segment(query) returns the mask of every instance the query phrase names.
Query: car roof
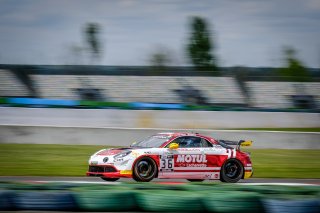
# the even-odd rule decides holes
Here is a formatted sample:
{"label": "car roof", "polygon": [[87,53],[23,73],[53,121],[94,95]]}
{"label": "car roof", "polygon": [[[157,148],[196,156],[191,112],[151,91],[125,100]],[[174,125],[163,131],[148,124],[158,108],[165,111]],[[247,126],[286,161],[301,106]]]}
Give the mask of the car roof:
{"label": "car roof", "polygon": [[216,144],[217,142],[214,138],[207,136],[202,135],[198,133],[179,132],[161,132],[155,135],[164,137],[163,136],[168,138],[169,140],[167,142],[163,143],[161,147],[165,147],[171,141],[175,138],[185,136],[193,136],[205,138],[208,141],[213,144]]}
{"label": "car roof", "polygon": [[208,138],[208,136],[204,136],[198,133],[194,133],[182,132],[161,132],[156,135],[164,135],[168,137],[173,137],[188,136],[200,136]]}

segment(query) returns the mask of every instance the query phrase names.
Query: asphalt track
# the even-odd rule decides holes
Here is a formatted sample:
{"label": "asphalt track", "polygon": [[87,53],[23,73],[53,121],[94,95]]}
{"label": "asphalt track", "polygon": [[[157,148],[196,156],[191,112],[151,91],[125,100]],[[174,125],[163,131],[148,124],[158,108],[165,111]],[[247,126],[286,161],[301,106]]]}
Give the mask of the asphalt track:
{"label": "asphalt track", "polygon": [[[78,184],[84,183],[89,184],[87,183],[102,184],[120,184],[123,182],[136,182],[131,179],[121,179],[115,182],[107,182],[102,180],[98,177],[56,177],[34,176],[1,176],[0,181],[21,182],[29,182],[33,183],[40,182],[38,183],[45,182],[43,183],[49,182],[53,182],[80,183]],[[250,179],[242,180],[238,182],[238,184],[259,185],[320,185],[320,179],[287,179],[265,178],[252,178]],[[188,181],[183,179],[155,179],[151,181],[155,183],[172,184],[179,184],[188,183]],[[207,180],[204,182],[220,182],[217,180]]]}

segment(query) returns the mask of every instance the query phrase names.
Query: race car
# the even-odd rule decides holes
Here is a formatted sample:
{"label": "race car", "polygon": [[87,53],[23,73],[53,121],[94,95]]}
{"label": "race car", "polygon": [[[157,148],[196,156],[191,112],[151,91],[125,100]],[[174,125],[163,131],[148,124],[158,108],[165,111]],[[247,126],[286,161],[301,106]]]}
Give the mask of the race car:
{"label": "race car", "polygon": [[87,172],[87,176],[97,176],[106,181],[115,181],[121,178],[132,178],[137,181],[142,182],[146,182],[150,181],[154,178],[185,179],[192,181],[199,181],[215,179],[219,179],[223,182],[229,182],[234,183],[242,179],[250,178],[253,172],[250,154],[240,150],[240,146],[250,146],[253,142],[243,140],[237,141],[217,140],[213,138],[196,133],[159,133],[149,137],[126,148],[119,148],[103,149],[93,154],[89,160],[89,168]]}

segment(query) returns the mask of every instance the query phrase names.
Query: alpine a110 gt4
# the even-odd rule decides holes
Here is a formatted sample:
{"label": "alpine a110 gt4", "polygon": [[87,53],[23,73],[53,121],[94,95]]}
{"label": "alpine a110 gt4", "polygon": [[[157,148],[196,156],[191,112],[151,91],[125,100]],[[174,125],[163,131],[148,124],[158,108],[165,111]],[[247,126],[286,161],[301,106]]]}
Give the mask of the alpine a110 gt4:
{"label": "alpine a110 gt4", "polygon": [[237,141],[217,140],[211,137],[195,133],[158,133],[149,137],[126,148],[120,148],[102,149],[91,156],[89,160],[89,169],[86,174],[89,176],[98,176],[107,181],[115,181],[121,178],[132,178],[137,181],[144,182],[150,181],[154,178],[185,179],[192,181],[201,181],[209,179],[217,179],[223,182],[237,182],[241,179],[251,178],[253,172],[252,165],[249,153],[244,152],[240,150],[240,146],[250,146],[253,142],[243,140]]}

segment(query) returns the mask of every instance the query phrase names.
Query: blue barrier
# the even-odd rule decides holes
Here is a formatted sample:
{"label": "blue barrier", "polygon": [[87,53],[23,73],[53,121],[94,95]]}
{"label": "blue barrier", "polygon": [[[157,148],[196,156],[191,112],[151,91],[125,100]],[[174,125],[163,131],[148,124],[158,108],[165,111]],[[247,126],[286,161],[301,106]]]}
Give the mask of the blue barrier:
{"label": "blue barrier", "polygon": [[59,106],[74,107],[80,105],[80,102],[76,100],[65,100],[51,99],[33,98],[8,98],[7,100],[9,104],[13,104],[30,105],[35,105],[54,106]]}
{"label": "blue barrier", "polygon": [[130,107],[140,109],[155,109],[153,108],[162,109],[183,109],[185,106],[182,104],[169,104],[153,103],[149,103],[137,102],[133,102],[129,104]]}

